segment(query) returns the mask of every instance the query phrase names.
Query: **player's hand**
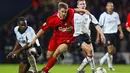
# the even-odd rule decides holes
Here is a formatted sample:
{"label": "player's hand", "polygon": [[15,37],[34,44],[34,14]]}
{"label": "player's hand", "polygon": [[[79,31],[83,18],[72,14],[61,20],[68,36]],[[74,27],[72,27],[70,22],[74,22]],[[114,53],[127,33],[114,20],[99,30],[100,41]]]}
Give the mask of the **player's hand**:
{"label": "player's hand", "polygon": [[33,44],[34,46],[34,44],[36,40],[34,40],[28,44],[28,47],[31,47]]}
{"label": "player's hand", "polygon": [[86,14],[91,15],[91,13],[87,10],[85,10],[85,12]]}
{"label": "player's hand", "polygon": [[101,35],[101,42],[104,44],[106,44],[106,39],[104,35]]}
{"label": "player's hand", "polygon": [[16,55],[12,52],[10,52],[6,57],[7,60],[9,57],[14,58]]}
{"label": "player's hand", "polygon": [[119,37],[120,35],[120,39],[123,39],[124,38],[124,34],[122,33],[120,33]]}
{"label": "player's hand", "polygon": [[95,44],[99,44],[100,40],[100,38],[96,38]]}

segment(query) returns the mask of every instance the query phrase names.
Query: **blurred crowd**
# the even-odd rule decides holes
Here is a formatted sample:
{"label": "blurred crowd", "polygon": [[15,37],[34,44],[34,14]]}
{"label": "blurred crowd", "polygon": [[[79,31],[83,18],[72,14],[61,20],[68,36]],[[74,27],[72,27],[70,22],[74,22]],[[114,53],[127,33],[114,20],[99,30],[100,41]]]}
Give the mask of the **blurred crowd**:
{"label": "blurred crowd", "polygon": [[[87,9],[98,19],[101,13],[105,11],[105,7],[107,2],[110,1],[114,3],[114,5],[115,11],[119,13],[120,19],[122,23],[123,30],[125,37],[123,40],[120,40],[117,36],[117,41],[118,43],[116,44],[117,50],[117,52],[126,52],[130,51],[130,45],[129,47],[130,41],[130,36],[128,32],[126,31],[125,26],[126,21],[127,17],[127,15],[130,11],[130,0],[86,0],[87,2]],[[28,25],[33,27],[36,33],[37,33],[40,28],[41,24],[45,22],[47,18],[56,12],[57,12],[57,6],[58,2],[62,1],[67,3],[71,8],[76,8],[76,6],[77,0],[33,0],[32,3],[32,7],[26,12],[21,15],[24,16],[25,16],[28,21]],[[11,51],[15,43],[16,38],[13,30],[16,25],[17,25],[15,20],[14,22],[10,24],[6,24],[1,27],[0,28],[0,46],[0,62],[7,62],[9,61],[5,60],[5,57],[9,51]],[[45,34],[43,37],[39,38],[41,46],[42,47],[44,52],[47,50],[49,40],[52,34],[52,30],[50,28]],[[92,34],[92,39],[94,44],[95,40],[96,37],[93,37],[95,34],[96,36],[96,31],[94,30],[93,29]],[[95,44],[95,52],[98,52],[103,50],[99,50],[98,51],[99,47],[97,49]],[[77,54],[77,51],[76,51],[72,53],[75,54]],[[12,62],[15,62],[17,60],[12,60]],[[44,54],[45,56],[45,53]]]}

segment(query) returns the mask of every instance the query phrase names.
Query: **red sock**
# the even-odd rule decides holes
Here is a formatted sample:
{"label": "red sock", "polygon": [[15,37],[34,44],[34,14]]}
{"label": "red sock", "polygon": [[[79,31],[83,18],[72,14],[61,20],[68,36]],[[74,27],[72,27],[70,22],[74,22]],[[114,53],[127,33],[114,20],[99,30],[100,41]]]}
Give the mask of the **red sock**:
{"label": "red sock", "polygon": [[44,72],[48,72],[49,70],[50,69],[54,66],[57,61],[57,59],[56,58],[52,56],[49,60],[46,66],[43,70]]}

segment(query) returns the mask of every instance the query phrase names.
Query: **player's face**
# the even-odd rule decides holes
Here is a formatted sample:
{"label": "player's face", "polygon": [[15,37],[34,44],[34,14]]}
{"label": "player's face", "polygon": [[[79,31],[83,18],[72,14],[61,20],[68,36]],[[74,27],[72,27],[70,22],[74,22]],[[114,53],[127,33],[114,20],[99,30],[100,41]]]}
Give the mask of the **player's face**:
{"label": "player's face", "polygon": [[61,19],[65,19],[67,15],[68,9],[62,8],[58,10],[59,15]]}
{"label": "player's face", "polygon": [[109,3],[109,5],[108,3],[106,7],[107,11],[112,12],[114,7],[112,3]]}
{"label": "player's face", "polygon": [[26,24],[18,24],[18,25],[21,31],[22,29],[22,31],[26,30],[27,26]]}
{"label": "player's face", "polygon": [[84,1],[79,1],[77,7],[81,9],[86,9],[86,2]]}

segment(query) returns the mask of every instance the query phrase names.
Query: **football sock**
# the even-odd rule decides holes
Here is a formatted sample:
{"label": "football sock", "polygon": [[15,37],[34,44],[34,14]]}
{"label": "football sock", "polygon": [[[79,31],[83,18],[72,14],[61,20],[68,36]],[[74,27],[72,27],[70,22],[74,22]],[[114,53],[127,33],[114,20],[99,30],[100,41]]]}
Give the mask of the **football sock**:
{"label": "football sock", "polygon": [[107,56],[108,68],[113,68],[112,65],[113,57],[114,56],[109,54],[108,58]]}
{"label": "football sock", "polygon": [[52,56],[49,60],[46,66],[43,70],[44,72],[48,72],[49,70],[50,69],[56,64],[57,60],[58,59]]}
{"label": "football sock", "polygon": [[85,68],[88,63],[88,62],[87,58],[84,58],[84,59],[77,70],[80,71],[81,71]]}
{"label": "football sock", "polygon": [[102,67],[103,62],[104,63],[108,56],[109,55],[108,52],[100,59],[100,64]]}
{"label": "football sock", "polygon": [[95,63],[93,57],[87,57],[88,60],[92,70],[95,70]]}
{"label": "football sock", "polygon": [[38,71],[37,64],[36,66],[36,61],[33,55],[31,55],[28,57],[28,61],[30,65],[31,66],[33,71],[36,72]]}

